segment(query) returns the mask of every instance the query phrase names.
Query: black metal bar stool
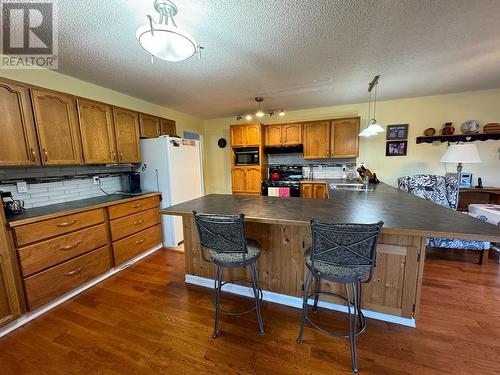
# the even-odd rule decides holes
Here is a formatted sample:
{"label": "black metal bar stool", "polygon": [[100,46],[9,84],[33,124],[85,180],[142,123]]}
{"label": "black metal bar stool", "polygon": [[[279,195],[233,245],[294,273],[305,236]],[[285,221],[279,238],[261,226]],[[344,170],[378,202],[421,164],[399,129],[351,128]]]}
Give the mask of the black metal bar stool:
{"label": "black metal bar stool", "polygon": [[[257,241],[246,238],[244,219],[244,215],[213,215],[201,214],[193,212],[199,235],[202,256],[205,261],[214,263],[216,266],[216,272],[214,286],[213,302],[215,307],[215,322],[213,334],[214,340],[218,335],[218,328],[221,314],[232,315],[241,315],[255,310],[258,322],[259,333],[264,334],[263,322],[260,307],[263,295],[259,285],[258,275],[256,267],[256,263],[261,253],[261,246]],[[250,266],[251,282],[255,300],[255,305],[247,310],[235,312],[222,310],[220,300],[222,286],[232,281],[222,281],[223,268],[245,268]],[[209,249],[209,258],[207,258],[204,249]]]}
{"label": "black metal bar stool", "polygon": [[[358,373],[356,350],[356,337],[366,330],[366,320],[361,310],[362,290],[362,283],[366,283],[371,280],[376,262],[376,248],[383,221],[375,224],[341,224],[320,222],[314,219],[311,220],[312,246],[304,253],[305,263],[308,270],[304,285],[303,306],[303,315],[297,342],[301,344],[306,321],[325,334],[336,337],[349,338],[352,364],[353,373]],[[308,300],[314,297],[313,311],[316,311],[320,295],[331,295],[339,297],[346,301],[348,314],[349,328],[348,334],[341,334],[327,331],[308,317]],[[329,292],[324,292],[320,290],[321,279],[343,284],[345,288],[345,296]],[[309,290],[313,277],[315,281],[314,293],[309,294]]]}

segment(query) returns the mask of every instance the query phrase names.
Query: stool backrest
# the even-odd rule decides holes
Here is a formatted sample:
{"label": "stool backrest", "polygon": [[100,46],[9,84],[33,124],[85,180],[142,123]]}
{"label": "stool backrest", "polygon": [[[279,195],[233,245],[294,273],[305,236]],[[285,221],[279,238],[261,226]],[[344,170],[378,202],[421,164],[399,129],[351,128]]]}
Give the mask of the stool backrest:
{"label": "stool backrest", "polygon": [[371,278],[373,268],[376,264],[376,250],[378,239],[383,223],[382,221],[372,224],[349,224],[321,222],[314,219],[311,222],[312,239],[311,262],[313,269],[315,262],[325,263],[330,265],[346,267],[367,266],[371,267],[369,279]]}
{"label": "stool backrest", "polygon": [[245,255],[247,252],[247,246],[244,219],[244,215],[217,215],[201,214],[193,211],[195,222],[197,226],[201,247],[213,250],[219,253],[241,253],[243,256],[243,261],[245,261]]}

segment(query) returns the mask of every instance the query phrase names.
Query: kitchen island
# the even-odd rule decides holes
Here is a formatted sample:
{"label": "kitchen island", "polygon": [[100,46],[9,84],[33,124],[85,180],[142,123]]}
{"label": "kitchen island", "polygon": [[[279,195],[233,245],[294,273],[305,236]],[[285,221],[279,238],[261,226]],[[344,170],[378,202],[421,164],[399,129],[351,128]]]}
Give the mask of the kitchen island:
{"label": "kitchen island", "polygon": [[[245,214],[247,236],[256,240],[262,245],[263,251],[257,264],[261,287],[264,291],[264,299],[301,308],[301,299],[305,270],[303,253],[311,245],[310,221],[313,217],[335,222],[349,223],[373,223],[382,220],[384,224],[377,251],[377,263],[372,281],[363,287],[363,308],[365,316],[410,326],[414,326],[418,316],[427,236],[463,239],[481,240],[500,242],[500,229],[469,216],[438,205],[381,183],[372,187],[374,191],[348,191],[340,190],[330,191],[330,200],[321,200],[297,198],[257,197],[215,194],[209,195],[161,210],[161,214],[183,216],[186,282],[212,288],[215,270],[212,264],[203,261],[192,211],[211,214]],[[242,268],[225,271],[224,279],[240,279],[249,277]],[[344,310],[341,300],[325,297],[324,307]],[[250,296],[251,289],[236,285],[228,285],[226,290]],[[322,289],[337,292],[343,292],[340,285],[322,281]]]}

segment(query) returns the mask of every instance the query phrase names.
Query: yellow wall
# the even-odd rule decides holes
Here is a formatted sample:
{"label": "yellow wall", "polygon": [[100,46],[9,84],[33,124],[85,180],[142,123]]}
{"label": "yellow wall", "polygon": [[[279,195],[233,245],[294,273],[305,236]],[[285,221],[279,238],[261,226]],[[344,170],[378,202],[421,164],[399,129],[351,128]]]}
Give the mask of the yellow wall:
{"label": "yellow wall", "polygon": [[[385,125],[409,123],[408,156],[392,157],[385,157],[385,134],[368,138],[362,138],[360,142],[360,155],[357,162],[364,162],[384,182],[395,185],[397,177],[410,174],[423,173],[445,174],[444,165],[439,161],[446,149],[447,144],[415,144],[415,138],[423,134],[424,129],[431,127],[440,129],[445,122],[453,121],[458,133],[461,124],[468,119],[477,119],[483,124],[490,122],[500,122],[500,90],[487,90],[463,93],[377,102],[377,120]],[[227,193],[231,191],[229,146],[221,150],[217,145],[217,141],[221,136],[229,140],[229,125],[236,123],[235,117],[204,121],[204,131],[206,143],[205,182],[206,193]],[[500,141],[475,142],[482,160],[482,164],[469,164],[464,166],[464,172],[472,172],[475,184],[477,177],[482,177],[484,186],[500,186]],[[367,103],[319,108],[288,112],[284,118],[275,117],[271,122],[267,117],[265,123],[336,118],[360,115],[362,127],[367,123]],[[456,165],[447,165],[448,172],[456,170]]]}
{"label": "yellow wall", "polygon": [[203,131],[203,120],[199,118],[158,105],[112,90],[84,81],[54,71],[43,69],[37,69],[35,70],[0,70],[0,76],[11,79],[79,96],[88,98],[154,115],[171,119],[176,121],[177,131],[180,136],[184,130],[200,133]]}

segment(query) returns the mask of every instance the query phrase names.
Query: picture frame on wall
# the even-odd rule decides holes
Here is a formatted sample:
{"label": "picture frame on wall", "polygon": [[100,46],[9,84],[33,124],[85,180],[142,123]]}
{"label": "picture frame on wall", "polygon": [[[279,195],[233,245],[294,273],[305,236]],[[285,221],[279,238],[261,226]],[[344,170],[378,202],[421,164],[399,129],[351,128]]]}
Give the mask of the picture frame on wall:
{"label": "picture frame on wall", "polygon": [[389,125],[387,126],[386,139],[389,140],[404,140],[408,138],[408,130],[409,124],[397,124],[395,125]]}
{"label": "picture frame on wall", "polygon": [[404,141],[390,141],[386,142],[386,156],[406,156],[407,154],[407,142],[406,140]]}
{"label": "picture frame on wall", "polygon": [[459,182],[459,187],[462,188],[470,188],[472,185],[472,173],[461,173],[460,179]]}

